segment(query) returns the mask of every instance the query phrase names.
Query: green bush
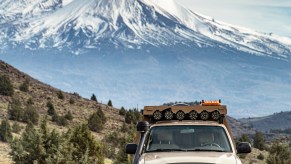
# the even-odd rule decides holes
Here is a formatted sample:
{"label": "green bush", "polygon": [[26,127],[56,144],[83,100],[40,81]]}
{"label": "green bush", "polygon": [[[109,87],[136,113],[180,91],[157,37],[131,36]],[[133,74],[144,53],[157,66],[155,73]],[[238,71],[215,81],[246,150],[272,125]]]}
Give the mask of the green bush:
{"label": "green bush", "polygon": [[291,162],[291,153],[287,145],[285,145],[278,143],[276,143],[272,145],[269,152],[270,153],[267,159],[266,158],[266,163],[269,164],[290,164]]}
{"label": "green bush", "polygon": [[28,92],[29,90],[29,80],[26,79],[19,87],[20,90],[24,92]]}
{"label": "green bush", "polygon": [[53,116],[56,112],[54,106],[51,101],[48,101],[46,106],[48,107],[48,115]]}
{"label": "green bush", "polygon": [[88,126],[90,130],[96,132],[101,132],[99,131],[103,130],[104,126],[100,117],[97,113],[96,111],[95,113],[93,113],[90,117],[88,121]]}
{"label": "green bush", "polygon": [[69,110],[65,116],[66,119],[71,121],[73,118],[73,116],[71,112]]}
{"label": "green bush", "polygon": [[74,98],[71,97],[69,101],[70,104],[74,104],[75,102]]}
{"label": "green bush", "polygon": [[40,129],[35,129],[32,124],[28,124],[24,131],[19,139],[16,138],[11,144],[11,150],[10,154],[13,160],[17,164],[23,164],[40,163],[44,164],[59,163],[74,163],[85,164],[89,163],[104,164],[104,159],[103,146],[95,140],[94,136],[91,133],[86,126],[82,125],[70,130],[65,133],[61,135],[55,130],[50,131],[47,127],[47,122],[45,118],[41,124]]}
{"label": "green bush", "polygon": [[132,110],[130,110],[126,112],[125,117],[125,122],[129,124],[137,124],[137,122],[141,120],[141,113],[136,109]]}
{"label": "green bush", "polygon": [[68,120],[64,117],[66,116],[59,116],[56,123],[58,124],[56,125],[63,126],[67,126],[68,124]]}
{"label": "green bush", "polygon": [[34,107],[31,105],[27,105],[24,111],[24,112],[23,116],[22,121],[27,123],[30,122],[36,125],[38,124],[39,116],[39,114],[35,108],[36,107]]}
{"label": "green bush", "polygon": [[119,109],[119,115],[120,115],[124,116],[126,113],[126,111],[124,107],[121,107],[120,111]]}
{"label": "green bush", "polygon": [[12,132],[17,133],[19,133],[20,132],[22,128],[19,124],[20,123],[14,122],[14,124],[12,126]]}
{"label": "green bush", "polygon": [[261,152],[257,157],[257,159],[262,160],[264,160],[264,156]]}
{"label": "green bush", "polygon": [[14,92],[13,86],[8,76],[7,75],[3,75],[1,76],[0,77],[0,95],[8,96],[12,96]]}
{"label": "green bush", "polygon": [[265,149],[265,143],[263,133],[259,132],[256,132],[254,140],[254,147],[262,151],[263,150]]}
{"label": "green bush", "polygon": [[11,141],[12,137],[11,128],[8,120],[6,119],[5,119],[1,121],[0,130],[0,140],[4,142],[8,142]]}
{"label": "green bush", "polygon": [[23,109],[21,107],[22,105],[20,101],[16,99],[13,99],[11,103],[8,106],[8,116],[10,120],[12,120],[21,121],[21,120],[23,116]]}
{"label": "green bush", "polygon": [[63,100],[64,99],[64,95],[62,91],[58,91],[57,94],[57,96],[58,98]]}

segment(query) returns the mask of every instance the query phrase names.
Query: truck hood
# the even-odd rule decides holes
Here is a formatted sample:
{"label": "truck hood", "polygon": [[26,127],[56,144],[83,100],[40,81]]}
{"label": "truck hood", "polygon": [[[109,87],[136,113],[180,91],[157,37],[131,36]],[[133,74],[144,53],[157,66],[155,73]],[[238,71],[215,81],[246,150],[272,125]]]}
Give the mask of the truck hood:
{"label": "truck hood", "polygon": [[208,164],[239,164],[241,163],[239,159],[235,154],[231,153],[211,152],[157,152],[155,153],[146,153],[142,155],[140,160],[140,164],[184,164],[182,163],[189,164],[199,164],[203,163]]}

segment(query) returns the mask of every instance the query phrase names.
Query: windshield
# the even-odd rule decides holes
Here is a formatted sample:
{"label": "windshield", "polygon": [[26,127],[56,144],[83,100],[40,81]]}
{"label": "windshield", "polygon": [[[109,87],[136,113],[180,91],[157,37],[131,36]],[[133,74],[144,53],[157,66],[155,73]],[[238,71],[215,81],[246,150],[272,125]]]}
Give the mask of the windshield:
{"label": "windshield", "polygon": [[175,126],[158,126],[151,128],[146,145],[146,152],[169,151],[209,151],[226,152],[230,152],[232,151],[229,140],[223,127],[217,126],[208,126],[186,125],[177,125]]}

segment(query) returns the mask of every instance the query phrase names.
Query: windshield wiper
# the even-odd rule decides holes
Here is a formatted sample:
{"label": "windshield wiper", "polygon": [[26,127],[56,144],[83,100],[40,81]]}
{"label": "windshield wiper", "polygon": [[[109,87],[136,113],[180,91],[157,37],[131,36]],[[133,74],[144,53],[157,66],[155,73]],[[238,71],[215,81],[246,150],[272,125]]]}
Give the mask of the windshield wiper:
{"label": "windshield wiper", "polygon": [[188,151],[185,149],[157,149],[153,150],[146,151],[149,152],[166,152],[179,151]]}
{"label": "windshield wiper", "polygon": [[228,151],[214,149],[189,149],[186,151],[205,151],[218,152],[226,152]]}

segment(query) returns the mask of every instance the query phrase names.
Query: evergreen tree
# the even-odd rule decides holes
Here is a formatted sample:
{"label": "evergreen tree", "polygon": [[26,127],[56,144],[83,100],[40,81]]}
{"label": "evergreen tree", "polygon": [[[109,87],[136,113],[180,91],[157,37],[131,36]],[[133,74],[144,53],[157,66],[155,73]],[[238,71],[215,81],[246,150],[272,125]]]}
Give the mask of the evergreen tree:
{"label": "evergreen tree", "polygon": [[94,139],[96,138],[92,135],[87,126],[83,125],[79,126],[74,129],[70,138],[70,143],[74,144],[75,149],[73,150],[72,155],[75,161],[79,161],[76,163],[91,163],[102,164],[104,163],[104,159],[103,146]]}
{"label": "evergreen tree", "polygon": [[52,116],[56,113],[54,106],[51,101],[48,101],[46,106],[48,107],[48,113],[51,117]]}
{"label": "evergreen tree", "polygon": [[264,150],[265,148],[264,136],[263,135],[261,132],[256,132],[254,140],[254,147],[260,150]]}
{"label": "evergreen tree", "polygon": [[251,143],[251,141],[248,135],[246,134],[242,134],[240,138],[238,139],[238,143],[237,144],[241,142],[246,142]]}
{"label": "evergreen tree", "polygon": [[21,107],[21,103],[20,101],[16,99],[12,99],[12,101],[8,106],[8,116],[10,120],[12,120],[21,121],[21,120],[23,116],[23,111]]}
{"label": "evergreen tree", "polygon": [[97,99],[95,95],[96,94],[92,94],[91,99],[92,101],[96,101],[97,103]]}
{"label": "evergreen tree", "polygon": [[95,113],[93,113],[90,117],[88,121],[88,126],[90,130],[96,132],[101,132],[99,131],[103,130],[104,124],[103,124],[101,119],[99,115],[98,115],[96,111]]}
{"label": "evergreen tree", "polygon": [[133,114],[132,110],[128,110],[130,111],[126,112],[125,118],[125,122],[129,124],[133,123],[135,119],[135,115]]}
{"label": "evergreen tree", "polygon": [[11,140],[12,139],[12,135],[10,125],[8,120],[6,119],[5,119],[1,121],[0,130],[0,140],[4,142],[7,142]]}
{"label": "evergreen tree", "polygon": [[24,92],[28,92],[29,90],[29,81],[27,78],[19,87],[20,90]]}
{"label": "evergreen tree", "polygon": [[22,120],[24,122],[30,122],[36,125],[38,124],[39,117],[39,113],[36,111],[35,107],[34,107],[31,105],[27,105],[24,111],[23,117]]}
{"label": "evergreen tree", "polygon": [[110,99],[107,104],[108,106],[113,107],[112,102]]}
{"label": "evergreen tree", "polygon": [[14,92],[13,86],[8,76],[7,75],[3,75],[1,76],[0,77],[0,95],[8,96],[12,96]]}
{"label": "evergreen tree", "polygon": [[124,116],[126,113],[126,111],[124,107],[121,107],[120,111],[119,109],[119,115],[120,115]]}
{"label": "evergreen tree", "polygon": [[45,155],[46,155],[41,136],[40,135],[33,126],[33,124],[32,123],[28,123],[20,139],[16,139],[12,142],[11,147],[12,151],[11,152],[12,157],[16,164],[22,164],[41,163],[45,163]]}
{"label": "evergreen tree", "polygon": [[100,118],[102,122],[102,124],[105,124],[107,120],[107,119],[101,108],[100,107],[97,111],[97,114]]}
{"label": "evergreen tree", "polygon": [[104,163],[103,146],[94,139],[94,137],[86,126],[79,126],[72,130],[68,130],[68,132],[61,135],[55,130],[50,131],[47,127],[47,119],[45,118],[42,122],[38,130],[34,128],[32,123],[28,123],[24,131],[19,139],[16,138],[11,144],[11,152],[12,158],[16,164],[26,164],[37,163],[48,164],[55,163],[64,164],[66,163],[71,164],[75,163],[84,164],[91,163],[102,164]]}

